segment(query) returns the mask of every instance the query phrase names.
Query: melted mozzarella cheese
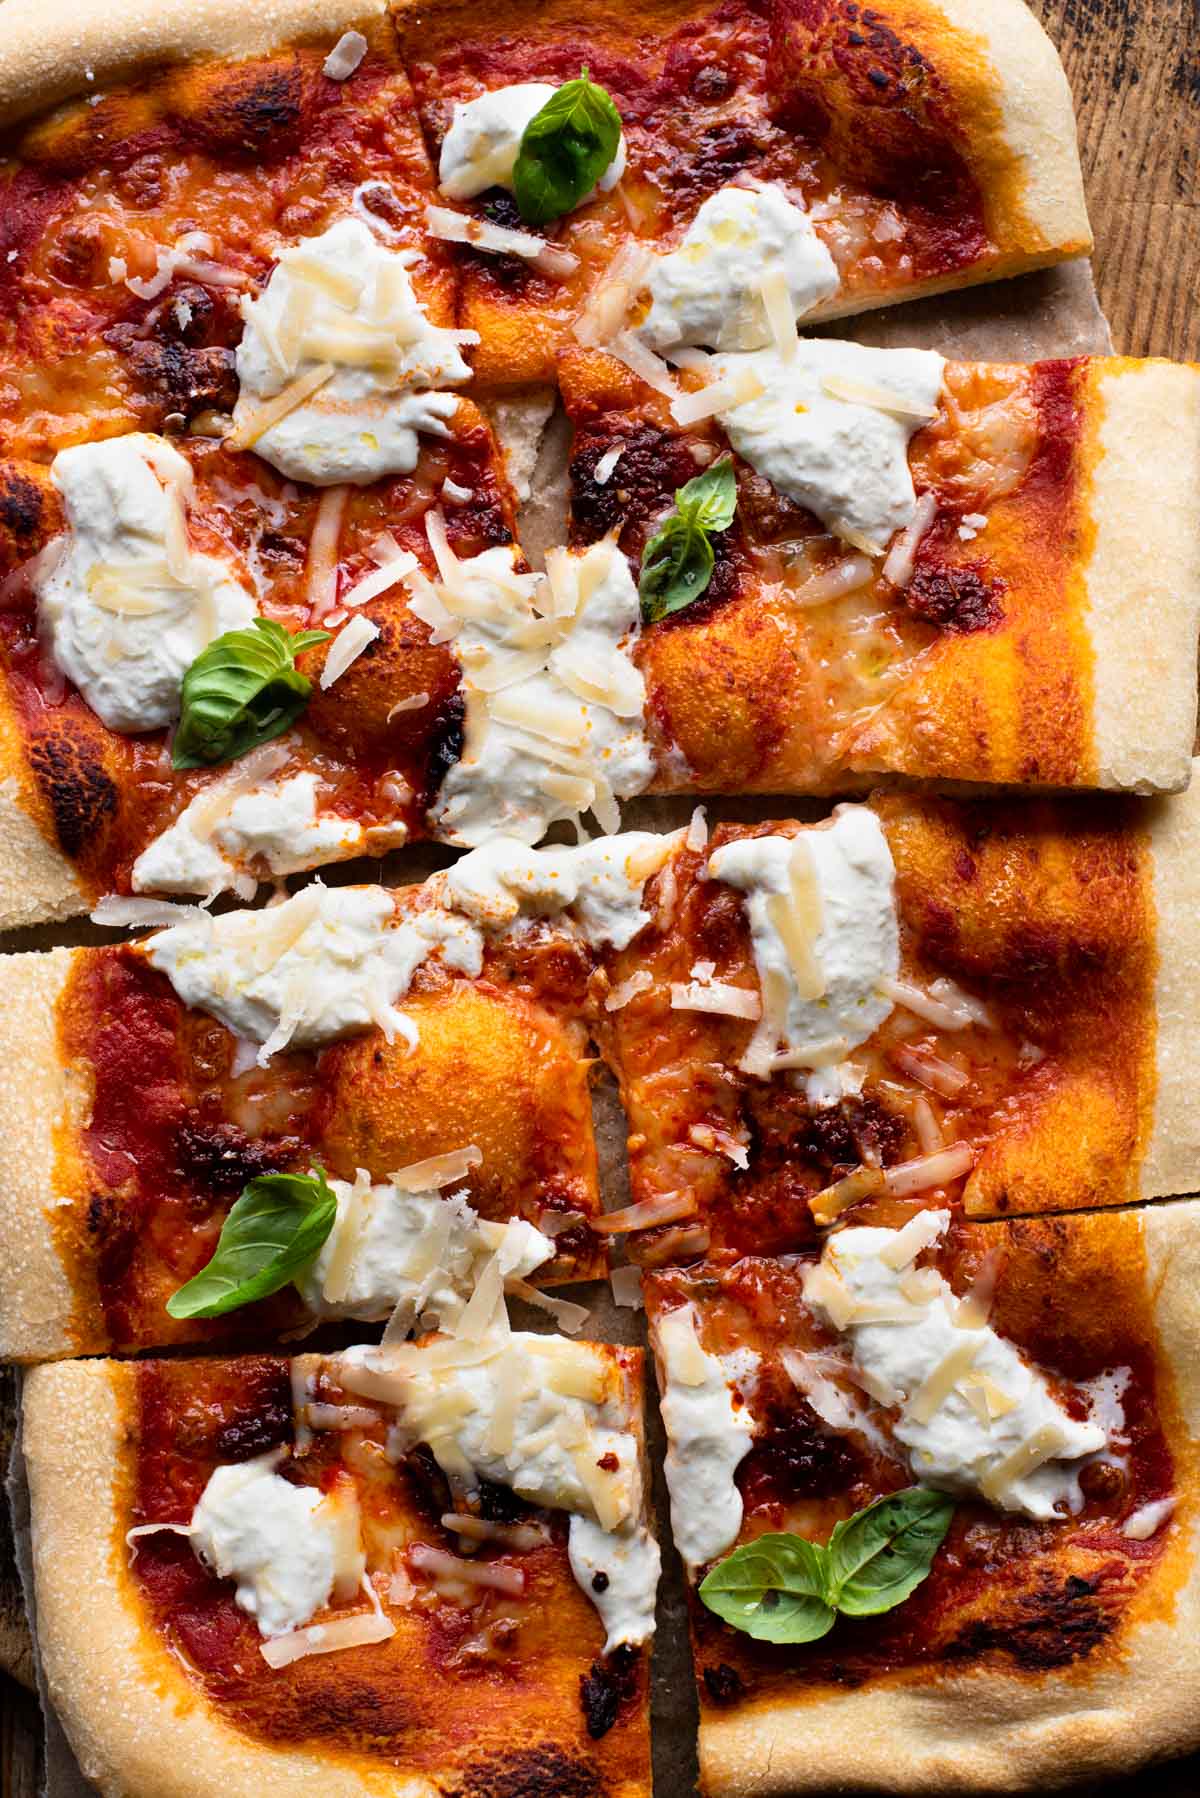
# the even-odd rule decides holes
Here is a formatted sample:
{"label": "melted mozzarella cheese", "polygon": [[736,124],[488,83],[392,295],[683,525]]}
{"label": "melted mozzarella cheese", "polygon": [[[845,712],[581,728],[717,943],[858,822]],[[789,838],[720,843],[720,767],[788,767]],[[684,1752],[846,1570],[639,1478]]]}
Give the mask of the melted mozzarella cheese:
{"label": "melted mozzarella cheese", "polygon": [[186,509],[192,486],[191,466],[166,439],[138,432],[59,451],[50,474],[63,499],[69,529],[63,554],[38,584],[39,619],[57,665],[108,727],[125,733],[163,728],[179,716],[181,679],[189,666],[217,635],[249,625],[257,608],[221,559],[192,552],[187,542]]}
{"label": "melted mozzarella cheese", "polygon": [[435,1312],[443,1329],[455,1326],[491,1254],[500,1252],[502,1275],[522,1280],[554,1255],[554,1243],[528,1222],[516,1218],[504,1227],[482,1223],[461,1191],[443,1196],[436,1187],[412,1193],[390,1181],[374,1185],[361,1169],[356,1183],[330,1180],[337,1202],[337,1219],[319,1254],[294,1282],[308,1307],[317,1316],[377,1321],[403,1306],[407,1325],[426,1313]]}
{"label": "melted mozzarella cheese", "polygon": [[[900,1232],[884,1228],[850,1227],[828,1238],[819,1264],[805,1275],[805,1299],[811,1308],[846,1335],[855,1362],[874,1390],[896,1395],[895,1439],[906,1448],[915,1480],[952,1493],[981,1494],[997,1507],[1041,1520],[1079,1511],[1084,1501],[1079,1481],[1080,1462],[1106,1447],[1107,1433],[1098,1421],[1077,1421],[1055,1398],[1044,1375],[991,1327],[964,1328],[956,1319],[959,1304],[947,1282],[934,1270],[915,1297],[908,1267],[891,1267],[884,1256]],[[972,1382],[983,1391],[985,1403],[972,1403]],[[935,1213],[941,1232],[949,1225],[950,1213]]]}
{"label": "melted mozzarella cheese", "polygon": [[262,1637],[282,1636],[304,1624],[329,1601],[338,1569],[338,1547],[343,1525],[336,1506],[313,1487],[294,1485],[275,1472],[276,1454],[215,1469],[193,1513],[190,1529],[192,1547],[219,1577],[236,1579],[236,1604],[255,1618]]}
{"label": "melted mozzarella cheese", "polygon": [[751,189],[730,184],[705,200],[676,250],[655,259],[646,281],[651,308],[639,327],[640,334],[659,354],[687,344],[723,351],[746,351],[762,348],[774,341],[762,289],[772,276],[782,276],[792,316],[800,318],[836,292],[840,281],[831,254],[815,233],[810,218],[774,185]]}
{"label": "melted mozzarella cheese", "polygon": [[[541,577],[513,575],[513,551],[495,549],[458,564],[455,583],[468,594],[470,614],[452,620],[453,648],[463,670],[467,728],[462,756],[446,775],[430,818],[437,836],[472,847],[499,833],[534,844],[554,824],[595,808],[608,829],[619,822],[614,801],[643,791],[655,767],[643,720],[646,688],[631,656],[639,629],[639,601],[626,558],[606,541],[576,555],[559,552],[554,579],[567,598],[560,612],[557,597],[546,598]],[[521,661],[521,644],[538,625],[545,626],[545,648]]]}
{"label": "melted mozzarella cheese", "polygon": [[[488,91],[467,102],[455,104],[451,124],[442,143],[439,162],[439,183],[442,193],[453,199],[469,199],[496,185],[512,189],[514,168],[525,129],[558,90],[556,85],[540,82],[527,82]],[[623,133],[613,160],[583,204],[597,192],[610,192],[625,172],[626,146]]]}
{"label": "melted mozzarella cheese", "polygon": [[[921,419],[934,416],[943,379],[944,359],[933,351],[877,349],[834,340],[802,339],[793,358],[785,363],[775,349],[715,358],[714,380],[749,370],[761,385],[761,394],[720,414],[732,447],[784,495],[813,512],[832,531],[882,550],[894,533],[912,523],[916,501],[907,455],[909,442]],[[822,386],[826,379],[846,382],[845,393],[877,391],[910,415],[901,417],[861,398],[837,397]]]}
{"label": "melted mozzarella cheese", "polygon": [[366,835],[361,823],[318,808],[318,776],[306,771],[241,794],[231,805],[227,815],[206,834],[196,827],[213,803],[213,789],[202,791],[171,826],[152,841],[135,862],[132,872],[132,890],[214,895],[231,888],[251,898],[258,879],[246,866],[252,863],[266,875],[281,876],[356,856],[367,850]]}
{"label": "melted mozzarella cheese", "polygon": [[763,1018],[742,1064],[749,1072],[766,1075],[779,1066],[808,1068],[807,1089],[810,1102],[829,1105],[854,1088],[856,1076],[842,1065],[846,1055],[872,1034],[891,1012],[891,1001],[878,992],[879,981],[896,976],[899,966],[899,934],[894,892],[894,866],[887,840],[875,814],[863,805],[839,806],[830,826],[805,830],[796,839],[772,836],[737,840],[712,852],[707,874],[745,893],[755,963],[763,993]]}
{"label": "melted mozzarella cheese", "polygon": [[[468,1485],[481,1477],[506,1486],[531,1503],[571,1512],[570,1553],[574,1575],[601,1613],[612,1645],[646,1640],[652,1634],[659,1556],[645,1526],[641,1464],[626,1381],[619,1367],[588,1343],[501,1330],[472,1349],[450,1346],[450,1356],[412,1345],[349,1349],[340,1357],[338,1377],[350,1392],[361,1390],[397,1405],[396,1420],[389,1431],[388,1452],[397,1461],[418,1442],[427,1445],[448,1477]],[[611,1597],[594,1589],[593,1577],[600,1570],[608,1574]]]}
{"label": "melted mozzarella cheese", "polygon": [[[420,431],[445,437],[459,399],[438,389],[467,380],[471,373],[459,350],[463,335],[431,323],[415,295],[408,271],[418,252],[385,248],[360,218],[339,219],[321,234],[284,250],[262,294],[242,307],[246,327],[236,355],[241,392],[234,415],[235,431],[286,477],[319,485],[371,482],[387,474],[409,474],[417,465]],[[331,372],[308,397],[256,435],[254,416],[292,384],[325,368]]]}
{"label": "melted mozzarella cheese", "polygon": [[723,1359],[707,1352],[699,1345],[694,1309],[687,1304],[659,1317],[651,1327],[655,1350],[664,1375],[661,1409],[668,1440],[665,1464],[675,1542],[689,1570],[694,1572],[721,1554],[737,1537],[743,1514],[742,1498],[733,1476],[753,1443],[754,1425],[746,1407],[735,1403],[733,1381],[750,1378],[758,1362],[749,1352]]}

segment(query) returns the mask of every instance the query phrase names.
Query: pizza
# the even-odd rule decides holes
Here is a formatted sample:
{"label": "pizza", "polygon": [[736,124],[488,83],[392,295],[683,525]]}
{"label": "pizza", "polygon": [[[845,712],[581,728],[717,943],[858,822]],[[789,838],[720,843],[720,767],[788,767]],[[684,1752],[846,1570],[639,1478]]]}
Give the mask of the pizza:
{"label": "pizza", "polygon": [[[671,841],[637,834],[558,856],[510,845],[510,888],[487,849],[415,889],[310,886],[280,906],[218,915],[157,904],[169,925],[142,942],[7,958],[8,1016],[22,1023],[26,1077],[9,1092],[3,1149],[26,1145],[7,1167],[22,1246],[5,1267],[5,1352],[20,1358],[100,1351],[312,1327],[320,1318],[387,1319],[403,1299],[421,1312],[456,1263],[477,1275],[511,1222],[506,1279],[577,1280],[605,1272],[583,1013],[596,945],[625,940],[642,925],[641,888]],[[236,1204],[280,1191],[272,1179],[332,1180],[338,1215],[319,1247],[256,1306],[168,1313],[171,1297],[209,1265]],[[529,928],[544,907],[548,924]]]}
{"label": "pizza", "polygon": [[1152,808],[1084,800],[1010,806],[886,795],[837,809],[822,825],[723,826],[680,847],[646,894],[654,920],[624,951],[608,956],[595,1028],[629,1121],[630,1207],[605,1221],[645,1263],[712,1253],[788,1254],[884,1192],[927,1206],[936,1192],[972,1218],[1074,1210],[1191,1190],[1196,1182],[1196,1122],[1188,1072],[1193,1032],[1180,999],[1192,980],[1197,838],[1191,794]]}
{"label": "pizza", "polygon": [[1194,1201],[1133,1211],[982,1224],[929,1209],[906,1220],[886,1203],[801,1256],[654,1272],[645,1289],[662,1388],[674,1533],[689,1570],[703,1789],[712,1794],[828,1789],[847,1775],[886,1790],[992,1790],[1020,1784],[1062,1784],[1119,1770],[1135,1737],[1137,1757],[1157,1758],[1192,1746],[1196,1673],[1187,1644],[1200,1599],[1194,1524],[1200,1401],[1195,1372],[1195,1293],[1200,1217]]}
{"label": "pizza", "polygon": [[[1192,791],[1154,809],[1044,800],[1038,810],[893,795],[841,806],[822,825],[692,826],[677,833],[627,833],[554,851],[499,838],[414,888],[309,887],[277,907],[220,914],[145,900],[101,914],[166,924],[142,941],[6,958],[0,965],[4,1044],[19,1075],[0,1102],[0,1160],[12,1256],[0,1283],[7,1355],[27,1359],[313,1327],[316,1320],[421,1315],[421,1279],[443,1280],[455,1255],[477,1276],[510,1221],[509,1291],[603,1276],[615,1240],[642,1266],[727,1254],[789,1254],[885,1195],[906,1206],[948,1203],[968,1217],[1066,1212],[1188,1190],[1200,1164],[1191,1076],[1195,1029],[1176,996],[1192,971],[1198,835]],[[231,1211],[317,1169],[333,1181],[337,1227],[272,1290],[176,1315],[174,1294],[224,1261]],[[630,1204],[601,1213],[616,1170],[600,1168],[590,1100],[591,1044],[615,1076],[627,1123]],[[422,1247],[437,1220],[452,1236]]]}
{"label": "pizza", "polygon": [[[624,1798],[650,1794],[646,1654],[653,1627],[658,1550],[647,1529],[642,1464],[640,1351],[517,1332],[472,1348],[453,1338],[326,1356],[75,1362],[35,1370],[25,1393],[25,1442],[35,1514],[39,1638],[48,1684],[87,1774],[106,1791],[247,1792],[279,1780],[300,1791],[365,1793],[386,1787],[412,1798],[454,1793],[603,1791]],[[463,1410],[477,1393],[513,1394],[506,1421],[498,1406]]]}
{"label": "pizza", "polygon": [[[123,2],[102,15],[53,1],[0,15],[0,928],[78,917],[134,934],[0,957],[0,1356],[28,1364],[23,1423],[41,1663],[81,1771],[109,1798],[299,1790],[428,1798],[650,1798],[650,1664],[661,1567],[635,1316],[644,1300],[699,1687],[702,1786],[733,1798],[864,1781],[899,1791],[1065,1783],[1192,1746],[1200,1396],[1193,1388],[1199,1140],[1192,1080],[1200,835],[1192,770],[1200,600],[1200,372],[1152,358],[969,363],[826,337],[824,320],[1053,264],[1090,248],[1069,92],[1048,41],[1018,0],[668,0],[591,17],[549,0],[497,21],[448,1]],[[626,831],[627,801],[776,794],[797,816],[652,806]],[[657,1725],[668,1786],[691,1750],[674,1694]],[[546,542],[545,502],[555,456],[571,503]],[[423,840],[439,848],[392,885],[379,863]],[[572,435],[565,462],[544,426],[560,397]]]}
{"label": "pizza", "polygon": [[[870,15],[669,7],[582,44],[572,18],[543,6],[518,37],[470,36],[453,8],[298,13],[251,29],[224,0],[200,22],[168,12],[124,36],[6,19],[0,34],[0,122],[6,131],[0,377],[0,924],[73,917],[110,892],[252,897],[259,885],[431,837],[472,848],[497,830],[532,841],[588,813],[613,832],[624,800],[667,791],[842,792],[885,775],[1003,784],[1171,789],[1184,783],[1195,713],[1197,381],[1193,370],[1106,359],[1012,368],[796,337],[797,322],[1053,261],[1087,246],[1066,90],[1057,64],[1024,8],[968,20],[929,5]],[[517,514],[551,369],[576,420],[574,538],[530,567]],[[597,196],[553,214],[554,241],[479,216],[510,202],[553,213],[610,144]],[[707,124],[679,142],[679,94],[698,83]],[[1147,445],[1169,426],[1179,453],[1160,467]],[[567,69],[583,50],[612,88]],[[792,434],[773,443],[785,389]]]}
{"label": "pizza", "polygon": [[[981,784],[1174,788],[1186,782],[1194,721],[1190,647],[1196,619],[1190,469],[1168,498],[1152,562],[1118,516],[1152,458],[1161,413],[1200,418],[1196,371],[1161,363],[1086,357],[1030,365],[949,363],[934,354],[791,336],[783,347],[708,357],[676,378],[662,365],[657,392],[604,351],[575,349],[563,359],[562,390],[575,429],[571,461],[572,537],[581,546],[614,533],[643,579],[678,490],[732,454],[737,509],[715,536],[708,583],[693,599],[669,590],[644,628],[637,655],[656,736],[672,751],[676,785],[698,791],[844,792],[883,774]],[[1143,733],[1141,720],[1162,696],[1161,729]]]}
{"label": "pizza", "polygon": [[[443,194],[475,227],[463,254],[463,318],[483,338],[475,368],[488,385],[554,381],[558,352],[572,341],[572,317],[608,276],[626,281],[633,255],[654,268],[651,292],[658,311],[692,313],[723,283],[758,311],[754,260],[721,255],[729,196],[755,216],[746,195],[769,184],[773,204],[760,226],[788,240],[792,292],[805,321],[832,317],[1031,269],[1087,250],[1091,240],[1080,182],[1070,95],[1055,54],[1028,11],[1011,5],[976,7],[909,0],[873,8],[656,0],[650,6],[599,13],[585,20],[563,0],[539,0],[513,21],[483,18],[457,0],[429,0],[397,12],[399,38]],[[559,261],[539,269],[537,244],[504,255],[502,231],[530,230],[514,192],[514,164],[524,125],[552,87],[578,76],[584,67],[612,98],[622,126],[617,150],[594,191],[539,235]],[[691,317],[682,338],[663,328],[655,344],[697,341]],[[685,260],[697,235],[708,252],[690,276]]]}
{"label": "pizza", "polygon": [[[611,831],[627,798],[661,791],[813,793],[869,785],[879,774],[1038,786],[1180,787],[1188,778],[1195,709],[1196,522],[1184,499],[1200,461],[1200,439],[1189,438],[1166,476],[1144,453],[1159,418],[1200,405],[1195,373],[1167,364],[1093,361],[1025,366],[944,364],[937,355],[817,342],[797,349],[812,430],[789,459],[770,416],[741,436],[736,419],[779,402],[783,378],[724,417],[739,456],[590,390],[597,416],[579,411],[587,367],[564,364],[576,417],[574,547],[551,550],[545,574],[532,572],[515,541],[513,497],[486,420],[464,399],[407,481],[311,488],[256,473],[247,498],[246,452],[180,450],[162,434],[134,432],[66,448],[18,478],[38,500],[37,547],[15,568],[6,669],[10,921],[68,914],[107,892],[253,896],[260,882],[390,849],[425,835],[475,846],[497,831],[532,841],[589,811]],[[270,280],[319,297],[326,263],[286,250]],[[696,530],[670,502],[698,486],[723,523]],[[1153,502],[1167,506],[1154,559],[1132,521]],[[689,593],[688,556],[707,554],[707,585]],[[789,482],[814,511],[783,497]]]}

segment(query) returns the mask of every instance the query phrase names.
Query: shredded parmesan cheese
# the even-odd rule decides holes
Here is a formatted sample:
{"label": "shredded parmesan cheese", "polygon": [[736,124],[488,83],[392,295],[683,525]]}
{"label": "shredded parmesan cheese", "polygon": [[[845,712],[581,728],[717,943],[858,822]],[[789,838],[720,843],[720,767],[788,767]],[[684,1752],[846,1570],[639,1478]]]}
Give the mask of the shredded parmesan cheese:
{"label": "shredded parmesan cheese", "polygon": [[335,602],[341,528],[349,493],[347,486],[336,486],[325,489],[319,502],[310,540],[305,581],[305,595],[310,608],[310,622],[316,624]]}
{"label": "shredded parmesan cheese", "polygon": [[884,1176],[887,1189],[894,1197],[907,1196],[936,1187],[943,1186],[966,1175],[974,1164],[975,1153],[970,1143],[956,1142],[942,1149],[888,1169]]}
{"label": "shredded parmesan cheese", "polygon": [[467,244],[480,251],[516,255],[528,261],[543,274],[564,279],[576,271],[580,260],[572,253],[549,244],[546,239],[526,232],[495,225],[489,221],[432,204],[426,208],[426,224],[430,235],[445,241]]}
{"label": "shredded parmesan cheese", "polygon": [[380,634],[380,626],[361,614],[354,617],[339,631],[328,654],[319,681],[321,690],[328,690]]}
{"label": "shredded parmesan cheese", "polygon": [[684,394],[673,400],[671,410],[674,421],[682,427],[691,426],[760,397],[764,390],[762,383],[750,369],[740,369],[726,374],[716,381],[697,391]]}
{"label": "shredded parmesan cheese", "polygon": [[323,63],[323,74],[329,79],[340,82],[346,80],[360,65],[368,49],[367,39],[357,30],[349,30],[341,36]]}
{"label": "shredded parmesan cheese", "polygon": [[697,1208],[695,1192],[668,1193],[638,1202],[603,1215],[592,1220],[592,1230],[604,1235],[617,1235],[654,1227],[695,1215]]}

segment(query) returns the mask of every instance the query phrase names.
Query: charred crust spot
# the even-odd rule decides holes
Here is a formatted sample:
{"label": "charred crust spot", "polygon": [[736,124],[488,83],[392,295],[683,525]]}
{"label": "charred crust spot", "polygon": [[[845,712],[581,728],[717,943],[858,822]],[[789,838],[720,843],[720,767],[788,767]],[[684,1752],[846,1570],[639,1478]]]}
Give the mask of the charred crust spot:
{"label": "charred crust spot", "polygon": [[187,1123],[178,1128],[175,1144],[176,1167],[180,1179],[199,1188],[226,1196],[237,1193],[253,1178],[286,1168],[296,1143],[253,1140],[234,1124]]}
{"label": "charred crust spot", "polygon": [[131,1264],[137,1243],[137,1230],[132,1214],[117,1198],[110,1194],[94,1192],[89,1197],[86,1218],[86,1228],[93,1242],[98,1275],[102,1283],[122,1280]]}
{"label": "charred crust spot", "polygon": [[605,1788],[597,1771],[591,1764],[549,1742],[474,1764],[466,1770],[460,1783],[447,1793],[447,1798],[604,1798]]}
{"label": "charred crust spot", "polygon": [[581,1703],[589,1736],[598,1741],[614,1727],[624,1707],[637,1698],[639,1650],[624,1645],[603,1659],[594,1662],[588,1674],[581,1676],[580,1685]]}
{"label": "charred crust spot", "polygon": [[216,79],[210,71],[197,71],[198,76],[208,73],[207,87],[199,95],[188,122],[197,135],[221,150],[276,157],[294,148],[304,108],[304,82],[299,62],[292,60],[221,68]]}
{"label": "charred crust spot", "polygon": [[1069,1575],[1061,1587],[1048,1585],[1020,1597],[1014,1610],[1006,1612],[994,1622],[976,1622],[965,1629],[947,1651],[952,1658],[974,1658],[989,1651],[1007,1655],[1022,1671],[1041,1672],[1067,1666],[1094,1652],[1116,1628],[1120,1612],[1106,1604],[1098,1592],[1098,1583]]}
{"label": "charred crust spot", "polygon": [[703,1681],[709,1697],[715,1704],[726,1705],[734,1703],[744,1692],[744,1683],[738,1671],[727,1663],[721,1663],[701,1669]]}
{"label": "charred crust spot", "polygon": [[87,850],[117,813],[118,789],[86,741],[67,734],[45,734],[32,741],[29,751],[29,761],[51,811],[56,837],[65,855],[75,858]]}
{"label": "charred crust spot", "polygon": [[45,506],[43,492],[37,483],[16,469],[0,465],[0,532],[16,553],[15,559],[20,560],[33,549],[35,543],[42,531]]}
{"label": "charred crust spot", "polygon": [[465,699],[460,690],[447,698],[439,708],[430,727],[424,775],[424,802],[427,807],[432,804],[448,772],[461,759],[465,738]]}

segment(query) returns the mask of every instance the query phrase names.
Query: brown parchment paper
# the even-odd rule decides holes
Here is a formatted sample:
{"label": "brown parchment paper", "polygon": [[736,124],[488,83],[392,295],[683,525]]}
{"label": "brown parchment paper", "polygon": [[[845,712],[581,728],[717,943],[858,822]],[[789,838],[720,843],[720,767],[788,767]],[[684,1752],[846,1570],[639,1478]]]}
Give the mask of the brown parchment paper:
{"label": "brown parchment paper", "polygon": [[[841,321],[822,333],[884,347],[930,347],[953,359],[1022,361],[1112,351],[1111,335],[1097,299],[1089,262],[1081,260],[1009,281]],[[648,1368],[647,1442],[653,1470],[653,1502],[664,1553],[652,1678],[652,1719],[655,1798],[694,1798],[696,1787],[696,1705],[687,1635],[685,1591],[681,1567],[670,1538],[667,1496],[661,1470],[663,1443],[651,1364]],[[546,548],[563,540],[567,505],[566,464],[569,430],[561,410],[549,418],[535,468],[528,475],[530,494],[521,511],[521,539],[528,556],[538,566]],[[595,1088],[594,1107],[604,1201],[609,1210],[627,1201],[624,1118],[607,1075]],[[343,865],[323,875],[330,884],[383,878],[390,883],[420,879],[454,858],[452,852],[432,845],[417,845],[380,863]],[[583,1334],[602,1340],[645,1344],[643,1312],[614,1305],[607,1284],[577,1289],[570,1294],[593,1308]],[[46,1715],[46,1798],[84,1798],[93,1790],[80,1771],[56,1717],[50,1712],[39,1670],[39,1686]],[[82,921],[0,935],[0,952],[111,940],[115,934]],[[776,816],[820,816],[826,802],[719,799],[707,805],[710,822]],[[18,1435],[10,1467],[8,1491],[18,1561],[29,1600],[30,1541],[27,1488]],[[635,800],[622,810],[625,828],[672,829],[686,823],[696,800],[689,798]],[[545,1315],[514,1306],[522,1328],[549,1328]]]}

